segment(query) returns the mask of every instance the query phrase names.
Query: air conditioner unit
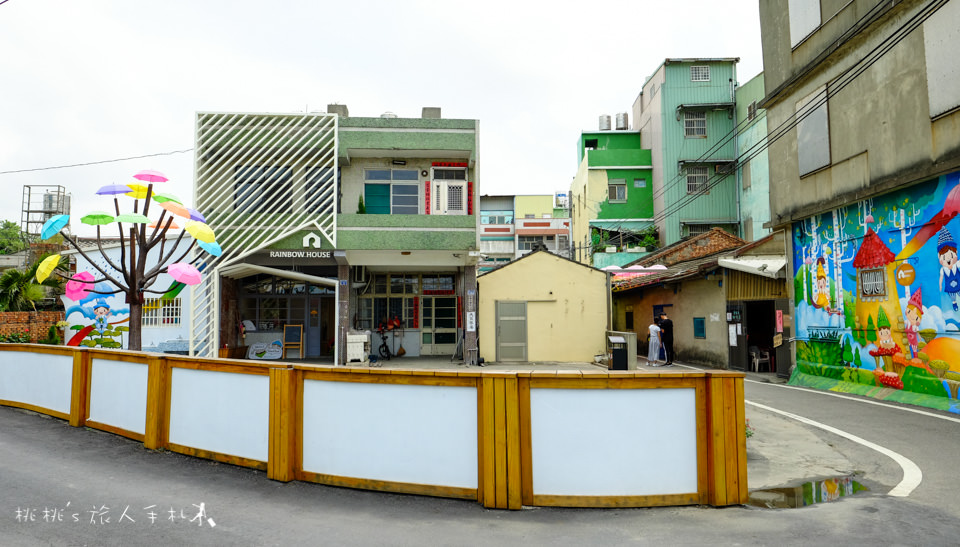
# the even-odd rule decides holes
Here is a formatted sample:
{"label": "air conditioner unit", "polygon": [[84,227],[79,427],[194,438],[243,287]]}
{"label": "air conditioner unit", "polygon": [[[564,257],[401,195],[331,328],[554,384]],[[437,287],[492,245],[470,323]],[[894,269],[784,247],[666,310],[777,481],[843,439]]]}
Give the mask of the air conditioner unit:
{"label": "air conditioner unit", "polygon": [[367,283],[369,279],[369,275],[367,270],[365,266],[357,266],[353,268],[353,283]]}
{"label": "air conditioner unit", "polygon": [[737,166],[736,162],[728,162],[726,163],[722,163],[716,164],[715,169],[718,174],[726,175],[735,172]]}

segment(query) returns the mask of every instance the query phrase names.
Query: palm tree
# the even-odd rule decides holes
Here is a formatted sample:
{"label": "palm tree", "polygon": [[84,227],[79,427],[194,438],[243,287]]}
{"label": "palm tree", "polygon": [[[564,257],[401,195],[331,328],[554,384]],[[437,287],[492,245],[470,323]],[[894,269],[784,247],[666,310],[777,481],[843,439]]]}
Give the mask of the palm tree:
{"label": "palm tree", "polygon": [[[37,268],[43,257],[31,265],[24,271],[13,269],[6,270],[0,277],[0,311],[36,311],[36,303],[47,297],[47,288],[51,287],[62,292],[63,281],[57,276],[52,276],[39,284],[35,282]],[[65,263],[57,266],[57,270],[65,272],[67,268]]]}

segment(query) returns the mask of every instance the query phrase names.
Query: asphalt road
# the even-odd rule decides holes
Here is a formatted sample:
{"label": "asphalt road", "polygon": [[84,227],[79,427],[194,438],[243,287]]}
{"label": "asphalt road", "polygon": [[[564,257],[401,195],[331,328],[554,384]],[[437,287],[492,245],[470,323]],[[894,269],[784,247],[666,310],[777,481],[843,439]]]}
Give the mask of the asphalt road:
{"label": "asphalt road", "polygon": [[[609,510],[533,508],[515,512],[488,510],[473,502],[349,490],[304,483],[278,483],[267,479],[264,473],[182,456],[145,450],[139,443],[98,431],[70,427],[63,421],[0,406],[0,545],[424,545],[811,545],[841,543],[856,545],[957,545],[960,541],[960,501],[956,462],[960,455],[960,423],[891,408],[770,385],[747,382],[746,399],[820,421],[885,446],[914,461],[923,472],[922,482],[905,498],[885,494],[904,478],[900,466],[886,455],[807,425],[812,438],[821,439],[858,466],[871,491],[831,503],[796,509],[725,508],[693,507]],[[629,459],[642,466],[642,454]],[[764,411],[748,406],[749,416]],[[604,465],[600,459],[587,465]]]}

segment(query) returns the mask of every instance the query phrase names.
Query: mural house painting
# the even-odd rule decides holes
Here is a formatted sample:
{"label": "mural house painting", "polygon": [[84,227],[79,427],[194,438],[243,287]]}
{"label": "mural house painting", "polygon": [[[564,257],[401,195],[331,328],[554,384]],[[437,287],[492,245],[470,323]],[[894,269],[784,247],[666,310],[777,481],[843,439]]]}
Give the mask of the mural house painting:
{"label": "mural house painting", "polygon": [[796,304],[797,334],[796,356],[799,373],[903,392],[899,399],[906,403],[923,395],[945,397],[943,408],[955,409],[960,379],[960,268],[956,261],[960,229],[960,172],[955,172],[899,191],[871,198],[793,223],[794,292]]}

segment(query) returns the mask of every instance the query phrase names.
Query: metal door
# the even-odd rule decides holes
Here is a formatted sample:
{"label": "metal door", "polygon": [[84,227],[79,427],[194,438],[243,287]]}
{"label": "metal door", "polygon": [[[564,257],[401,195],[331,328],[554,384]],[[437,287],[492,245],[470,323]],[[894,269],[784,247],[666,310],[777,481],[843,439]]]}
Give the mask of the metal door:
{"label": "metal door", "polygon": [[527,342],[527,327],[526,302],[522,301],[517,302],[511,301],[496,301],[496,331],[497,361],[528,361]]}
{"label": "metal door", "polygon": [[749,369],[749,358],[746,326],[747,322],[745,306],[740,302],[727,302],[727,331],[724,342],[728,345],[728,368],[741,371]]}

